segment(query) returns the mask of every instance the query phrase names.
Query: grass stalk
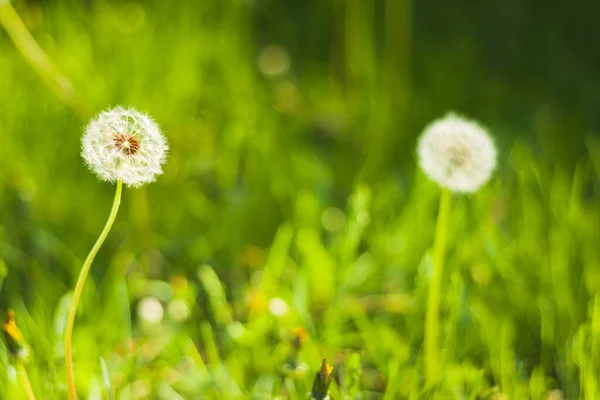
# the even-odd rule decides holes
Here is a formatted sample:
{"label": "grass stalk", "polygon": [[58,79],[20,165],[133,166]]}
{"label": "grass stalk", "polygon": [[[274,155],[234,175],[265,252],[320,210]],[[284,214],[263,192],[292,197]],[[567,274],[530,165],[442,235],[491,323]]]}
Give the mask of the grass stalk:
{"label": "grass stalk", "polygon": [[22,384],[26,394],[27,399],[30,400],[36,400],[36,398],[29,379],[26,369],[23,362],[21,360],[18,364],[17,368],[19,375],[20,375]]}

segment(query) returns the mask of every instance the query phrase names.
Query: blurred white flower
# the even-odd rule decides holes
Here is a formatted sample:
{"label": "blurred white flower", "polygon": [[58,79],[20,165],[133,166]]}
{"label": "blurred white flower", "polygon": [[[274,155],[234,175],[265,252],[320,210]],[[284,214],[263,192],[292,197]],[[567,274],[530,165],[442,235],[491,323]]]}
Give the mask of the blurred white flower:
{"label": "blurred white flower", "polygon": [[279,298],[273,298],[269,301],[268,305],[268,309],[270,313],[274,316],[279,318],[283,317],[288,313],[289,309],[288,304],[283,299]]}
{"label": "blurred white flower", "polygon": [[262,73],[271,77],[286,73],[290,68],[290,59],[288,53],[284,47],[275,44],[271,44],[264,47],[261,51],[258,58],[258,66]]}
{"label": "blurred white flower", "polygon": [[139,318],[145,322],[151,324],[155,324],[160,323],[163,317],[164,312],[163,307],[160,301],[154,297],[147,297],[140,301],[137,309]]}
{"label": "blurred white flower", "polygon": [[168,149],[168,145],[157,124],[148,116],[139,112],[132,108],[128,109],[117,107],[101,113],[87,125],[82,141],[82,156],[90,169],[102,180],[112,182],[120,180],[127,185],[137,187],[154,181],[157,175],[162,173],[162,165],[165,161]]}
{"label": "blurred white flower", "polygon": [[453,113],[449,113],[444,118],[434,121],[427,126],[422,134],[417,147],[420,166],[428,177],[442,186],[456,192],[475,192],[489,180],[496,165],[496,150],[492,140],[485,129],[478,123],[461,117]]}
{"label": "blurred white flower", "polygon": [[167,311],[170,317],[174,320],[180,322],[184,321],[188,318],[190,314],[190,310],[188,304],[184,300],[180,299],[174,299],[169,303]]}
{"label": "blurred white flower", "polygon": [[238,321],[233,321],[226,326],[226,330],[229,335],[229,336],[235,340],[239,340],[245,335],[246,331],[246,329],[242,323]]}

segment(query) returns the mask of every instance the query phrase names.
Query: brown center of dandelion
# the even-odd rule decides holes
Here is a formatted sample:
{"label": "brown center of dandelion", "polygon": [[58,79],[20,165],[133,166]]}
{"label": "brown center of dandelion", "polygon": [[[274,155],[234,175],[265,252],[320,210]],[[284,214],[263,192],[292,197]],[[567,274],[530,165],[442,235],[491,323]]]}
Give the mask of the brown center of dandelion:
{"label": "brown center of dandelion", "polygon": [[127,155],[131,156],[135,155],[139,152],[140,148],[140,144],[137,138],[132,135],[128,133],[115,133],[113,139],[113,141],[117,149]]}
{"label": "brown center of dandelion", "polygon": [[458,145],[452,149],[450,157],[450,167],[459,168],[467,163],[471,156],[471,152],[468,146],[464,145]]}

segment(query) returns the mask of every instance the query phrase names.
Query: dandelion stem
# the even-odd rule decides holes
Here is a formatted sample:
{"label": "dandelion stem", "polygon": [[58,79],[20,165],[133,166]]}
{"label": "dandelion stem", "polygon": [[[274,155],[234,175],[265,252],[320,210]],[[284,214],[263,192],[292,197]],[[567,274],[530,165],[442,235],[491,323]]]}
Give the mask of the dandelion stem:
{"label": "dandelion stem", "polygon": [[77,398],[73,365],[72,358],[72,335],[77,308],[89,270],[96,254],[99,250],[107,236],[112,226],[117,214],[120,204],[122,188],[122,181],[118,180],[117,182],[115,195],[111,211],[107,221],[99,237],[87,257],[80,272],[74,291],[68,316],[65,334],[65,358],[69,400],[76,400]]}
{"label": "dandelion stem", "polygon": [[23,362],[19,362],[18,367],[19,374],[21,377],[23,387],[26,393],[27,399],[30,400],[36,400],[35,394],[34,393],[30,382],[24,365]]}
{"label": "dandelion stem", "polygon": [[426,382],[429,384],[433,383],[436,378],[438,369],[438,363],[439,321],[440,295],[446,248],[448,219],[451,207],[452,194],[449,189],[444,189],[441,195],[435,234],[433,253],[433,270],[429,286],[425,322],[424,365]]}

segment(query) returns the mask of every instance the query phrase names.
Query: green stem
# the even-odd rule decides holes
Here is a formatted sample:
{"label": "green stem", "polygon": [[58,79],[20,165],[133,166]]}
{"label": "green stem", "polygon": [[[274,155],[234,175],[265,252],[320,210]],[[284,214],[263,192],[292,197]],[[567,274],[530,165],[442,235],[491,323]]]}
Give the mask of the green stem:
{"label": "green stem", "polygon": [[22,383],[24,389],[28,400],[36,400],[35,394],[34,393],[23,362],[19,362],[18,369],[19,373],[21,377]]}
{"label": "green stem", "polygon": [[426,384],[430,384],[434,382],[436,378],[438,370],[439,342],[439,320],[440,298],[441,284],[443,276],[447,237],[447,227],[451,206],[452,194],[448,189],[444,189],[441,196],[437,222],[434,242],[433,257],[433,270],[429,286],[425,322],[424,364]]}
{"label": "green stem", "polygon": [[111,211],[107,221],[99,237],[87,257],[83,265],[78,278],[73,294],[71,305],[69,310],[65,334],[65,358],[67,379],[68,391],[70,400],[76,400],[77,398],[73,365],[72,358],[72,335],[77,308],[83,289],[86,279],[95,256],[99,250],[107,236],[112,226],[117,214],[120,204],[122,188],[122,180],[117,180],[116,191]]}

